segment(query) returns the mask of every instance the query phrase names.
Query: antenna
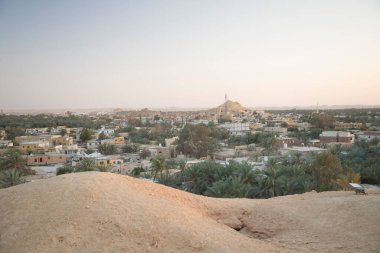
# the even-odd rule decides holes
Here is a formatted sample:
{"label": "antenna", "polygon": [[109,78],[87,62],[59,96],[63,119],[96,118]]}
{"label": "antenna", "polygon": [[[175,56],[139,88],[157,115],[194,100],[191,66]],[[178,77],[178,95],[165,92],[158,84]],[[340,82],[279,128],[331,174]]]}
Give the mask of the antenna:
{"label": "antenna", "polygon": [[317,102],[317,106],[316,110],[317,108],[316,113],[319,114],[319,104]]}
{"label": "antenna", "polygon": [[228,109],[227,100],[228,102],[227,97],[227,93],[225,93],[225,108],[224,115],[227,116],[227,111]]}

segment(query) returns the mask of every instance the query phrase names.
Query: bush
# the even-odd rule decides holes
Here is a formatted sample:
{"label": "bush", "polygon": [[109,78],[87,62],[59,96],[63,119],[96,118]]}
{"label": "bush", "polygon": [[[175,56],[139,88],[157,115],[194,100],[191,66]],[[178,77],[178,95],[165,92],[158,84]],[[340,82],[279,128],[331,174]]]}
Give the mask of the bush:
{"label": "bush", "polygon": [[125,144],[122,148],[123,153],[134,153],[138,152],[139,148],[140,147],[136,144]]}
{"label": "bush", "polygon": [[74,167],[66,165],[66,166],[61,167],[57,168],[56,173],[57,177],[59,175],[65,174],[72,173],[74,172]]}
{"label": "bush", "polygon": [[14,186],[20,184],[25,183],[25,181],[22,177],[23,174],[21,170],[12,169],[10,170],[6,170],[1,173],[0,180],[0,187],[3,188]]}
{"label": "bush", "polygon": [[98,151],[104,155],[112,155],[117,153],[117,149],[115,145],[107,143],[105,143],[98,146]]}
{"label": "bush", "polygon": [[84,158],[83,160],[79,162],[76,166],[75,172],[93,171],[95,171],[97,170],[95,161],[92,159],[88,158]]}

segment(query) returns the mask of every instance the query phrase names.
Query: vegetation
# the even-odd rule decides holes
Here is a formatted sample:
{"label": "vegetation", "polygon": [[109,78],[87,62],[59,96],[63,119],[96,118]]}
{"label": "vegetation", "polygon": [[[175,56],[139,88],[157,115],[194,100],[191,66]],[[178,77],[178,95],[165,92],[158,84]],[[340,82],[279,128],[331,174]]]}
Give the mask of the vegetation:
{"label": "vegetation", "polygon": [[158,144],[164,145],[165,144],[165,140],[166,138],[170,138],[174,136],[174,132],[171,128],[171,125],[168,123],[158,123],[151,127],[147,128],[142,128],[138,130],[134,128],[127,129],[129,133],[129,136],[130,140],[134,143],[143,144],[147,144],[151,142]]}
{"label": "vegetation", "polygon": [[107,165],[101,165],[96,167],[96,170],[100,172],[111,172],[113,167],[111,167],[113,166],[109,164]]}
{"label": "vegetation", "polygon": [[105,117],[101,118],[94,119],[87,116],[76,116],[72,115],[66,116],[60,116],[52,115],[41,114],[37,115],[0,115],[0,129],[5,129],[7,135],[7,139],[12,140],[17,136],[24,135],[26,128],[32,128],[55,127],[63,125],[70,128],[75,128],[82,127],[90,129],[98,129],[102,125],[109,123],[110,119]]}
{"label": "vegetation", "polygon": [[376,140],[371,143],[362,141],[358,141],[350,148],[344,152],[339,152],[337,154],[342,162],[343,167],[351,168],[353,172],[361,174],[360,175],[362,183],[375,184],[380,184],[380,146],[376,144]]}
{"label": "vegetation", "polygon": [[139,177],[143,171],[144,173],[145,171],[145,169],[143,167],[139,166],[140,167],[136,167],[132,170],[131,175],[131,176],[135,177]]}
{"label": "vegetation", "polygon": [[98,140],[102,140],[107,139],[107,135],[102,131],[98,136]]}
{"label": "vegetation", "polygon": [[325,152],[317,155],[311,165],[311,170],[317,186],[316,189],[320,191],[336,189],[338,188],[337,181],[338,177],[342,174],[342,169],[339,157],[330,153]]}
{"label": "vegetation", "polygon": [[56,173],[57,177],[59,175],[71,173],[75,172],[75,168],[72,166],[67,165],[57,168]]}
{"label": "vegetation", "polygon": [[214,137],[214,133],[212,128],[207,126],[203,124],[195,125],[187,124],[179,134],[178,145],[178,151],[186,155],[193,156],[199,158],[208,156],[212,156],[218,149],[217,139]]}
{"label": "vegetation", "polygon": [[80,140],[83,142],[85,142],[91,139],[93,132],[89,129],[85,128],[84,127],[80,133]]}
{"label": "vegetation", "polygon": [[152,167],[151,165],[153,172],[153,180],[155,180],[157,178],[158,174],[161,179],[162,177],[163,170],[167,170],[167,167],[165,163],[165,158],[162,156],[158,156],[152,160]]}
{"label": "vegetation", "polygon": [[21,153],[18,150],[14,149],[9,149],[5,151],[4,156],[0,162],[1,166],[2,169],[6,170],[10,169],[14,169],[19,170],[23,172],[26,172],[26,159],[22,157]]}
{"label": "vegetation", "polygon": [[290,157],[269,161],[265,169],[261,170],[252,168],[251,164],[230,161],[228,165],[221,165],[211,161],[207,161],[196,164],[184,170],[174,173],[169,172],[171,168],[179,167],[175,165],[170,166],[170,160],[166,160],[162,157],[155,158],[152,162],[152,166],[153,178],[160,183],[191,192],[197,194],[215,197],[223,197],[234,198],[238,197],[255,198],[267,198],[292,194],[298,194],[313,190],[320,191],[347,189],[348,183],[353,182],[360,182],[360,174],[350,168],[343,166],[338,155],[331,152],[324,152],[313,157],[307,160],[296,154]]}
{"label": "vegetation", "polygon": [[101,144],[98,146],[98,150],[101,154],[106,155],[112,155],[117,153],[117,149],[115,145],[114,144],[104,143],[105,144]]}
{"label": "vegetation", "polygon": [[321,113],[317,114],[312,114],[310,122],[314,127],[319,128],[324,130],[333,129],[335,120],[334,116],[330,114],[324,113]]}
{"label": "vegetation", "polygon": [[146,148],[145,148],[141,150],[140,155],[141,159],[145,159],[151,155],[150,151]]}
{"label": "vegetation", "polygon": [[99,126],[109,123],[111,119],[105,118],[101,118],[93,119],[87,116],[76,116],[72,115],[68,116],[61,116],[42,114],[37,115],[0,115],[0,128],[11,127],[32,128],[55,127],[64,125],[70,128],[83,127],[93,129],[101,128]]}
{"label": "vegetation", "polygon": [[139,146],[136,144],[125,144],[122,148],[122,152],[125,153],[137,153],[139,149]]}
{"label": "vegetation", "polygon": [[85,158],[77,164],[75,170],[75,172],[95,171],[96,169],[96,164],[94,160],[90,158]]}
{"label": "vegetation", "polygon": [[112,170],[112,165],[106,165],[96,166],[96,164],[94,160],[89,158],[84,158],[83,160],[78,163],[76,167],[74,167],[70,165],[66,165],[57,169],[56,173],[57,177],[59,175],[71,173],[81,172],[90,171],[109,172]]}
{"label": "vegetation", "polygon": [[65,129],[61,129],[60,134],[61,136],[65,136],[67,134],[67,130]]}
{"label": "vegetation", "polygon": [[23,174],[21,170],[14,169],[10,169],[8,170],[2,171],[0,177],[0,188],[4,188],[14,186],[20,184],[25,183],[25,180],[22,178]]}

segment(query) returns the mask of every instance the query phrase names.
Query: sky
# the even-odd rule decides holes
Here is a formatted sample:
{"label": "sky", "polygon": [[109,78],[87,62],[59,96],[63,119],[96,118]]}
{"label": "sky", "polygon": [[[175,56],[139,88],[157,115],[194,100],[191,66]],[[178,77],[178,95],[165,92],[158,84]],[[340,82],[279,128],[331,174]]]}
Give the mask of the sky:
{"label": "sky", "polygon": [[0,0],[0,109],[116,108],[163,108],[167,107],[198,108],[214,107],[224,102],[225,93],[231,99],[249,107],[331,105],[380,105],[380,1],[360,0],[289,0],[237,1],[210,0],[174,1],[166,0],[138,1],[68,0],[62,1],[40,0]]}

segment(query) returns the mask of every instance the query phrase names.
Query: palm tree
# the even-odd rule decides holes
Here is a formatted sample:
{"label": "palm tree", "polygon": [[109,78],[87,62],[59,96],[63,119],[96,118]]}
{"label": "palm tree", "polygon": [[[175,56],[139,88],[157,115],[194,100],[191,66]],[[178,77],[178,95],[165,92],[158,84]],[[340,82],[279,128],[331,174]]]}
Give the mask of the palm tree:
{"label": "palm tree", "polygon": [[160,178],[162,178],[162,171],[167,168],[166,164],[165,157],[161,156],[157,156],[157,157],[153,159],[152,164],[151,166],[154,172],[153,179],[154,181],[157,177],[157,174],[160,173]]}
{"label": "palm tree", "polygon": [[276,166],[271,165],[264,170],[265,179],[264,180],[266,187],[268,187],[269,188],[271,193],[271,197],[278,196],[280,195],[280,188],[278,182],[278,180],[281,175],[279,172],[280,172]]}
{"label": "palm tree", "polygon": [[15,169],[24,171],[26,168],[26,159],[22,157],[22,156],[18,150],[14,149],[9,149],[5,152],[3,160],[1,162],[3,169]]}
{"label": "palm tree", "polygon": [[4,188],[20,184],[24,183],[25,181],[22,177],[22,171],[20,170],[12,169],[10,170],[6,170],[1,173],[0,180],[0,187],[3,188]]}
{"label": "palm tree", "polygon": [[203,195],[209,186],[210,187],[216,180],[216,173],[220,168],[220,166],[214,162],[207,161],[201,163],[195,164],[188,168],[184,171],[185,181],[182,188],[193,193]]}

